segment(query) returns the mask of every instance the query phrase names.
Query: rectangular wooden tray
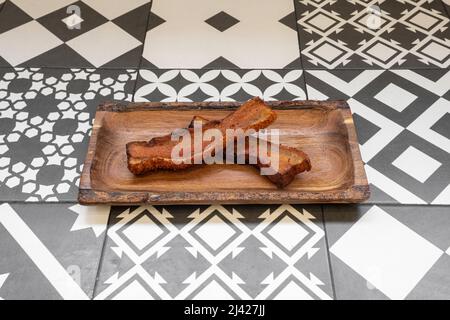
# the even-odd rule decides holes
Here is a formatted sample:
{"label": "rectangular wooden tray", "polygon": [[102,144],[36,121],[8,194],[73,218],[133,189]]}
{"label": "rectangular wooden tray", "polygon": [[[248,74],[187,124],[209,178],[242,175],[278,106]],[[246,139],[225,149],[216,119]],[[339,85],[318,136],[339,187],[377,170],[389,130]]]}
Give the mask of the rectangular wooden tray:
{"label": "rectangular wooden tray", "polygon": [[142,177],[137,177],[130,173],[127,168],[125,146],[128,141],[147,140],[153,137],[167,134],[178,128],[186,127],[194,115],[201,115],[211,119],[220,119],[241,105],[240,103],[228,102],[178,103],[140,103],[125,105],[114,103],[104,103],[98,107],[85,163],[81,178],[78,201],[84,205],[99,204],[128,205],[133,204],[200,204],[223,203],[243,204],[256,203],[350,203],[365,201],[370,194],[351,113],[347,103],[343,101],[281,101],[269,103],[277,113],[278,119],[268,128],[276,128],[280,130],[280,143],[300,148],[310,156],[313,170],[298,175],[290,185],[283,189],[278,189],[254,167],[245,165],[208,165],[195,167],[184,171],[171,172],[167,171],[152,173]]}

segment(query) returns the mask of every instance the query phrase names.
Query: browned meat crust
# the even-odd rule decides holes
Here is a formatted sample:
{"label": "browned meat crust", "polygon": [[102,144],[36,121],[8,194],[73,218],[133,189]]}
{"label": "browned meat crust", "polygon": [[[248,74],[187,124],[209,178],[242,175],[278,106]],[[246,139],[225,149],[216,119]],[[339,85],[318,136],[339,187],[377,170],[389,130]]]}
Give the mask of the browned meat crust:
{"label": "browned meat crust", "polygon": [[[171,134],[161,137],[155,138],[149,141],[143,141],[131,142],[126,145],[128,168],[133,174],[138,175],[148,172],[162,169],[171,170],[178,170],[187,168],[193,166],[193,158],[199,156],[193,153],[186,159],[188,163],[174,163],[171,158],[172,150],[179,142],[171,140]],[[276,113],[259,98],[253,98],[245,103],[238,109],[220,121],[212,121],[203,126],[202,130],[213,128],[221,130],[223,138],[222,145],[226,145],[226,129],[240,129],[247,130],[252,129],[257,131],[270,125],[276,118]],[[202,148],[203,152],[213,143],[204,141]],[[194,128],[189,128],[189,135],[193,136]],[[191,150],[194,150],[193,144]],[[191,139],[192,143],[194,139]]]}
{"label": "browned meat crust", "polygon": [[[308,156],[302,151],[298,149],[280,144],[279,147],[279,160],[278,169],[275,174],[265,176],[279,188],[283,188],[292,182],[296,175],[302,172],[311,170],[311,162]],[[195,116],[189,125],[189,129],[193,127],[194,121],[201,122],[205,127],[218,120],[211,121],[201,116]],[[259,168],[267,167],[271,164],[265,159],[257,159],[255,166]],[[248,163],[249,161],[249,144],[247,141],[245,151],[245,157]],[[271,150],[269,142],[267,149]]]}

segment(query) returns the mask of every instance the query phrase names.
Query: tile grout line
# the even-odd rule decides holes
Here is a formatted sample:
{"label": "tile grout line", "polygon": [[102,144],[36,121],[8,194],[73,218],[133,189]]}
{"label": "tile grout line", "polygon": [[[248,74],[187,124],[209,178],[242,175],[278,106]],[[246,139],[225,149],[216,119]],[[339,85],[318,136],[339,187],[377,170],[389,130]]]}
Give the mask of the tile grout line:
{"label": "tile grout line", "polygon": [[145,45],[147,38],[148,28],[150,20],[151,12],[154,0],[151,0],[145,27],[145,34],[141,52],[139,57],[139,61],[136,72],[136,79],[133,87],[132,96],[132,102],[135,102],[135,94],[139,77],[139,72],[141,69],[143,62],[143,53],[145,46]]}
{"label": "tile grout line", "polygon": [[[420,207],[450,208],[450,204],[433,204],[429,203],[425,204],[393,203],[369,202],[360,202],[358,203],[334,203],[333,206],[344,206],[348,205],[365,206],[373,206],[375,205],[385,207],[409,207],[422,208]],[[67,205],[80,204],[76,199],[69,200],[53,201],[36,201],[16,200],[0,199],[0,203],[17,204],[42,205],[56,205],[60,204],[63,205]],[[331,205],[326,203],[315,203],[315,205]],[[161,205],[156,203],[152,205]]]}
{"label": "tile grout line", "polygon": [[106,247],[106,245],[111,218],[111,212],[112,206],[110,206],[109,214],[105,231],[104,238],[100,254],[99,261],[96,273],[94,285],[91,300],[95,299],[97,292],[98,280],[99,282],[100,274],[102,269],[104,256]]}
{"label": "tile grout line", "polygon": [[334,71],[381,71],[400,70],[423,71],[427,70],[431,71],[436,70],[446,70],[450,71],[450,67],[444,68],[433,67],[423,68],[392,68],[388,69],[380,68],[337,68],[333,69],[323,68],[309,68],[303,69],[303,67],[299,69],[300,68],[161,68],[143,67],[140,65],[136,66],[124,67],[97,67],[99,68],[85,66],[81,67],[77,66],[8,66],[0,66],[0,70],[16,69],[53,69],[57,70],[68,69],[93,70],[100,72],[103,70],[111,71],[128,70],[156,70],[160,71],[165,70],[234,70],[302,70],[310,70],[314,71],[318,70],[331,72]]}
{"label": "tile grout line", "polygon": [[4,6],[7,1],[10,1],[8,0],[7,0],[1,4],[0,5],[0,13],[1,13]]}
{"label": "tile grout line", "polygon": [[299,49],[301,70],[303,71],[303,83],[307,100],[309,100],[309,97],[306,82],[306,71],[304,68],[303,62],[303,58],[301,46],[301,39],[299,31],[299,26],[297,22],[299,20],[295,3],[296,1],[297,0],[293,0],[294,12],[295,18],[295,22],[297,34],[298,48]]}
{"label": "tile grout line", "polygon": [[443,1],[444,0],[440,0],[441,6],[443,7],[443,11],[446,13],[448,18],[450,19],[450,5],[446,5]]}
{"label": "tile grout line", "polygon": [[329,249],[329,244],[327,232],[325,217],[324,209],[324,205],[321,205],[322,221],[323,226],[324,228],[325,236],[325,240],[327,256],[329,271],[332,289],[333,296],[333,300],[337,300],[335,283],[334,276],[332,268],[331,257]]}

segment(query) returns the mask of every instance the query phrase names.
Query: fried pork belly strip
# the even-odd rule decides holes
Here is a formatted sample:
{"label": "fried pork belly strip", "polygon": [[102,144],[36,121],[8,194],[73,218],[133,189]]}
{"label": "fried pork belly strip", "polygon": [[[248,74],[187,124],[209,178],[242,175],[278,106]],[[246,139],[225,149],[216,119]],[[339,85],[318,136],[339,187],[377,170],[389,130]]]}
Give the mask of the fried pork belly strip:
{"label": "fried pork belly strip", "polygon": [[[126,145],[128,168],[133,174],[138,175],[157,170],[178,170],[187,168],[193,166],[194,158],[202,155],[195,154],[194,148],[191,148],[192,152],[190,157],[186,159],[185,163],[174,163],[171,156],[172,150],[179,142],[171,140],[171,134],[161,137],[155,138],[149,141],[141,141],[131,142]],[[259,98],[253,98],[245,103],[235,111],[219,121],[212,121],[202,127],[203,131],[213,128],[220,130],[223,137],[223,141],[214,143],[221,143],[223,147],[229,142],[226,139],[226,129],[241,129],[245,131],[252,129],[256,131],[268,127],[276,118],[276,113]],[[203,142],[202,153],[211,145],[211,142]],[[193,139],[194,128],[189,128],[189,133]]]}
{"label": "fried pork belly strip", "polygon": [[[296,175],[302,172],[311,170],[311,163],[309,158],[305,153],[298,149],[280,144],[278,147],[278,154],[279,160],[278,169],[273,175],[266,175],[267,178],[279,188],[284,188],[293,181]],[[195,116],[190,123],[189,128],[193,127],[194,122],[201,122],[205,126],[209,126],[218,120],[210,120],[200,116]],[[255,167],[260,168],[269,167],[270,161],[258,158],[257,161],[251,161]],[[245,155],[246,163],[250,162],[249,142],[246,142],[245,149]],[[271,157],[270,150],[271,150],[270,143],[268,141],[267,151],[269,152],[267,156]],[[252,136],[246,139],[258,139]],[[235,156],[238,157],[237,151],[235,148]]]}

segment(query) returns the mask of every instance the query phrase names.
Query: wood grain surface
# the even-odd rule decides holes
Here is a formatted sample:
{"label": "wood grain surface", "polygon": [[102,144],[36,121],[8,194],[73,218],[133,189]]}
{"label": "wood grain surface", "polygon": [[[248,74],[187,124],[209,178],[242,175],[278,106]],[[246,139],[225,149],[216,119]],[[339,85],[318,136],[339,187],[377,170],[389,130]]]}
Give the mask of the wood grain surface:
{"label": "wood grain surface", "polygon": [[279,189],[263,176],[259,175],[259,171],[251,166],[243,165],[204,165],[177,172],[161,171],[138,177],[129,172],[126,163],[125,144],[130,141],[145,140],[170,133],[175,129],[186,127],[194,115],[201,115],[209,119],[221,119],[241,104],[237,103],[208,102],[204,103],[145,103],[125,105],[114,103],[104,103],[98,108],[80,184],[79,199],[80,204],[107,204],[124,205],[150,203],[156,204],[265,203],[327,203],[332,202],[341,203],[361,202],[369,197],[369,190],[351,113],[346,103],[342,101],[283,101],[269,103],[277,113],[278,118],[269,128],[280,129],[280,143],[299,148],[309,155],[312,165],[312,171],[297,175],[293,182],[284,189]]}

